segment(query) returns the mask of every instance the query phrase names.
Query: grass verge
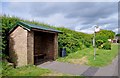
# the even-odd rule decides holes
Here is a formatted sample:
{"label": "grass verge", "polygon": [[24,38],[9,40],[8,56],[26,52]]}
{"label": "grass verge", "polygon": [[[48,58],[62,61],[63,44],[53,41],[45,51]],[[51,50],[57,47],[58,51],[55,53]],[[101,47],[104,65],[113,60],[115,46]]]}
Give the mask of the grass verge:
{"label": "grass verge", "polygon": [[60,73],[54,71],[48,70],[50,69],[45,69],[38,67],[34,65],[29,65],[15,68],[11,67],[13,66],[8,66],[6,62],[1,62],[0,63],[2,63],[2,70],[1,68],[2,71],[0,75],[0,77],[5,76],[9,77],[10,76],[15,76],[20,77],[18,76],[22,77],[21,76],[23,77],[26,76],[24,77],[29,76],[39,76],[37,77],[42,76],[72,76],[72,75]]}
{"label": "grass verge", "polygon": [[112,44],[112,49],[111,50],[97,49],[96,50],[96,60],[94,60],[94,48],[87,48],[83,50],[78,51],[73,53],[70,53],[68,56],[64,57],[60,57],[56,60],[62,62],[66,62],[78,64],[83,64],[91,66],[98,67],[104,66],[110,64],[115,57],[117,56],[118,52],[118,44]]}
{"label": "grass verge", "polygon": [[47,69],[40,68],[34,65],[23,66],[21,67],[13,68],[12,66],[8,66],[6,63],[2,63],[2,68],[3,68],[2,72],[2,76],[42,76],[40,75],[51,73],[51,71]]}

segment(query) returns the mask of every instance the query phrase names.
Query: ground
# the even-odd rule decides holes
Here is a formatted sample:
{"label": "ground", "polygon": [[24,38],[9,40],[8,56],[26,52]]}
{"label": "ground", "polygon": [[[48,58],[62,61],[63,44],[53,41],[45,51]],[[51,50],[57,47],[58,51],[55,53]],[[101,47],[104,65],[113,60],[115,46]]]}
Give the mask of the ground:
{"label": "ground", "polygon": [[[118,51],[118,44],[112,44],[112,49],[110,50],[97,49],[96,60],[93,60],[93,54],[94,50],[93,48],[89,48],[75,52],[70,54],[66,57],[62,58],[58,58],[57,61],[56,61],[49,63],[42,64],[37,66],[33,65],[24,66],[22,67],[14,68],[10,66],[8,66],[4,63],[2,64],[3,69],[2,73],[3,76],[73,76],[74,75],[83,76],[81,75],[86,76],[91,76],[95,75],[96,76],[100,75],[104,76],[104,75],[108,76],[109,74],[111,75],[115,75],[114,73],[117,68],[117,60],[113,61],[113,64],[112,61],[117,55]],[[2,68],[0,68],[1,71],[2,69]],[[106,74],[105,74],[106,72],[108,73]],[[93,66],[95,67],[90,67]],[[100,67],[103,66],[105,67]],[[1,62],[0,64],[1,66]],[[114,72],[113,70],[114,68]],[[108,72],[106,71],[110,71]],[[1,77],[1,73],[0,75]],[[58,62],[59,61],[61,62]]]}
{"label": "ground", "polygon": [[61,57],[57,59],[57,61],[62,62],[66,62],[76,64],[81,64],[90,66],[99,67],[107,65],[109,65],[116,56],[117,56],[118,52],[118,44],[112,44],[112,49],[111,50],[97,49],[96,52],[96,60],[94,60],[94,48],[90,47],[92,48],[88,48],[72,53],[71,52],[68,56],[64,57]]}
{"label": "ground", "polygon": [[38,67],[43,68],[49,69],[53,71],[62,72],[60,73],[70,74],[74,76],[118,76],[118,57],[114,58],[116,59],[113,59],[112,63],[106,66],[102,67],[93,67],[84,65],[76,64],[69,63],[65,62],[51,61],[46,62],[42,64],[38,65]]}
{"label": "ground", "polygon": [[118,52],[118,44],[112,44],[112,48],[111,50],[97,49],[96,52],[97,52],[96,55],[96,60],[94,60],[94,49],[92,48],[87,48],[83,50],[82,50],[72,53],[65,57],[61,57],[56,60],[58,61],[49,62],[43,63],[45,64],[38,65],[38,67],[44,68],[59,72],[73,75],[80,76],[118,76],[118,56],[117,58]]}
{"label": "ground", "polygon": [[3,76],[69,76],[69,74],[57,73],[59,72],[52,71],[48,69],[41,68],[34,65],[29,65],[15,68],[11,67],[13,66],[8,66],[6,62],[5,64],[4,61],[1,69],[3,71],[1,72],[0,73],[1,73],[0,76],[0,77]]}

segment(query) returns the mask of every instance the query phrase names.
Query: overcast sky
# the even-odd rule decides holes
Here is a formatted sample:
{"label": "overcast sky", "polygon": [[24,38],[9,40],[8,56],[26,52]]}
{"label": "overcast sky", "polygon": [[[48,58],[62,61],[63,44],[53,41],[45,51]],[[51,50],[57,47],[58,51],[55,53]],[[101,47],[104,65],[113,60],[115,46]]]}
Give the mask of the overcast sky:
{"label": "overcast sky", "polygon": [[93,33],[94,27],[96,25],[100,26],[101,29],[104,29],[111,30],[117,33],[118,31],[118,3],[116,2],[3,2],[2,5],[2,14],[9,14],[11,16],[16,16],[24,19],[33,20],[40,22],[43,22],[48,24],[53,25],[57,27],[64,27],[77,31],[88,33]]}

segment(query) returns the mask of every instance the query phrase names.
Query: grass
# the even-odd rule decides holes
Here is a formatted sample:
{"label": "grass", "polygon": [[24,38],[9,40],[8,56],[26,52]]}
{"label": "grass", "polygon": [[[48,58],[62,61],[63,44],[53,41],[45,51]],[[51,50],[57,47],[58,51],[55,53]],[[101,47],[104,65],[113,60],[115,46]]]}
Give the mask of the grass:
{"label": "grass", "polygon": [[68,56],[64,57],[61,58],[60,56],[57,60],[57,61],[64,62],[74,63],[81,64],[81,63],[87,65],[97,67],[105,66],[111,63],[113,59],[117,56],[118,52],[118,44],[112,44],[112,49],[111,50],[97,49],[96,50],[96,60],[94,60],[94,48],[87,48],[83,50],[78,51],[73,53],[70,53]]}
{"label": "grass", "polygon": [[12,66],[8,66],[7,62],[0,62],[0,65],[2,65],[0,70],[2,70],[2,72],[0,72],[0,78],[3,76],[6,78],[9,77],[19,77],[17,78],[22,77],[29,77],[27,78],[31,77],[35,77],[40,78],[38,77],[42,78],[40,77],[51,78],[55,77],[62,78],[68,78],[66,77],[71,78],[69,77],[74,78],[86,78],[84,76],[80,76],[68,74],[61,73],[54,71],[48,70],[50,69],[45,69],[38,67],[34,65],[30,65],[14,68]]}
{"label": "grass", "polygon": [[2,68],[3,66],[2,74],[4,76],[42,76],[40,75],[51,73],[51,71],[47,69],[39,68],[34,65],[23,66],[21,67],[14,68],[11,66],[6,65],[8,64],[3,63],[3,64]]}
{"label": "grass", "polygon": [[[81,63],[92,66],[98,66],[96,67],[103,66],[110,64],[115,57],[117,56],[118,52],[118,44],[112,44],[112,49],[110,50],[97,49],[96,58],[96,60],[93,60],[94,49],[92,48],[87,48],[83,50],[78,51],[74,53],[71,53],[67,56],[63,58],[58,58],[57,61],[66,62],[75,63],[79,63],[77,64]],[[66,76],[72,76],[72,75],[55,72],[47,69],[40,68],[34,65],[30,65],[16,68],[14,68],[10,66],[8,66],[6,62],[0,62],[0,64],[2,68],[0,68],[0,77],[3,76],[62,76],[64,78],[64,77],[66,78]],[[1,71],[2,69],[2,73],[1,75]]]}
{"label": "grass", "polygon": [[6,62],[1,62],[0,63],[2,63],[2,68],[4,69],[0,69],[3,71],[1,72],[0,73],[3,73],[1,74],[0,75],[0,77],[5,76],[71,76],[69,74],[57,73],[59,72],[52,71],[48,69],[44,69],[36,66],[34,65],[29,65],[15,68],[11,67],[13,66],[8,66]]}
{"label": "grass", "polygon": [[49,70],[50,69],[45,69],[38,67],[34,65],[30,65],[14,68],[12,66],[8,66],[6,62],[1,62],[0,61],[0,65],[2,63],[2,67],[1,65],[2,69],[0,69],[1,70],[3,71],[1,72],[0,73],[3,73],[1,74],[0,74],[0,78],[3,76],[8,77],[12,76],[15,77],[38,77],[36,78],[42,77],[53,78],[54,76],[60,78],[68,78],[66,77],[70,78],[68,77],[75,78],[86,78],[82,76],[78,76],[67,74],[61,73]]}

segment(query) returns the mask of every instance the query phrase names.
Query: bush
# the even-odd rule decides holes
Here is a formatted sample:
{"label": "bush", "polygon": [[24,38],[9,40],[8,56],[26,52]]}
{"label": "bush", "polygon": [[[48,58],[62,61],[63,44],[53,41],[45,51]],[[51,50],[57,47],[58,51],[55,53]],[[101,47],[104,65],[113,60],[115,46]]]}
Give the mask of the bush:
{"label": "bush", "polygon": [[8,60],[9,58],[9,56],[5,55],[7,54],[1,53],[0,52],[0,57],[3,61],[4,59]]}
{"label": "bush", "polygon": [[[58,37],[58,47],[61,48],[66,47],[67,54],[68,53],[77,52],[75,51],[83,49],[87,47],[88,48],[92,46],[92,42],[93,34],[88,34],[80,32],[77,32],[73,30],[68,29],[63,27],[59,27],[58,29],[58,27],[47,25],[49,24],[40,23],[33,21],[24,20],[16,17],[2,16],[0,16],[0,17],[2,20],[2,47],[1,45],[2,49],[2,52],[7,55],[8,55],[9,48],[8,43],[8,33],[11,28],[13,28],[13,26],[18,22],[16,21],[21,21],[33,24],[44,26],[50,28],[56,29],[62,31],[62,34],[59,34]],[[104,43],[105,42],[109,39],[107,38],[112,39],[114,37],[114,33],[110,31],[104,30],[102,30],[98,33],[96,33],[96,40],[98,40],[98,41],[98,45],[102,44],[102,41],[99,41],[99,40],[103,40]]]}
{"label": "bush", "polygon": [[7,72],[13,69],[13,67],[8,65],[8,62],[1,62],[2,64],[2,75],[5,76],[9,76],[7,74],[9,73]]}
{"label": "bush", "polygon": [[78,32],[64,28],[56,28],[59,30],[63,32],[63,33],[58,35],[58,42],[59,48],[61,48],[65,47],[66,48],[66,52],[69,54],[70,53],[72,53],[85,48],[87,47],[88,49],[90,47],[92,43],[91,42],[92,39],[90,38],[93,37],[89,34],[85,34],[85,33]]}
{"label": "bush", "polygon": [[96,45],[99,49],[103,43],[103,40],[98,40],[96,41]]}
{"label": "bush", "polygon": [[117,43],[120,43],[120,40],[117,40]]}
{"label": "bush", "polygon": [[110,42],[106,42],[105,44],[104,42],[102,49],[111,50],[111,43]]}
{"label": "bush", "polygon": [[105,44],[108,40],[109,39],[114,39],[115,34],[116,33],[110,30],[102,30],[102,29],[97,33],[96,34],[96,41],[98,40],[102,40]]}
{"label": "bush", "polygon": [[85,43],[84,43],[87,48],[91,48],[89,47],[92,46],[92,43],[86,41]]}

